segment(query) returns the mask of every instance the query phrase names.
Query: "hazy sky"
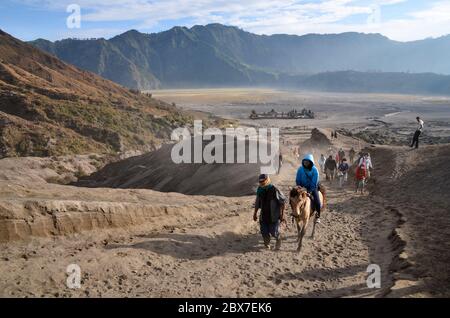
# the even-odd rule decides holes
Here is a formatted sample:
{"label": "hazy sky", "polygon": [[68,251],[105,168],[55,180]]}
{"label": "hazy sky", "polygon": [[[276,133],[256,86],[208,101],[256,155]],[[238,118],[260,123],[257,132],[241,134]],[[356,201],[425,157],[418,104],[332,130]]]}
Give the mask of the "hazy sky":
{"label": "hazy sky", "polygon": [[[285,33],[302,35],[308,33],[339,33],[349,31],[369,33],[380,33],[394,40],[407,41],[450,34],[450,0],[272,0],[57,0],[0,0],[0,28],[9,33],[23,40],[42,38],[53,40],[70,37],[86,38],[97,37],[108,38],[133,28],[148,33],[166,30],[174,26],[192,26],[197,24],[220,23],[237,26],[251,32],[263,34]],[[69,4],[76,4],[81,10],[81,27],[77,29],[76,19],[71,19],[68,28],[67,20],[73,11],[67,12]]]}

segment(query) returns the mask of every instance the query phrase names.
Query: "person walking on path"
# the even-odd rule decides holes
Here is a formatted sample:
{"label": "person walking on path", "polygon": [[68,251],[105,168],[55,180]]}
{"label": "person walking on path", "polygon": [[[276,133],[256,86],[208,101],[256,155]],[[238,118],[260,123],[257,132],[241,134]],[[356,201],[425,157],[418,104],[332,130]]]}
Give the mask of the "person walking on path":
{"label": "person walking on path", "polygon": [[270,242],[272,237],[276,238],[275,250],[279,250],[281,246],[280,224],[285,221],[284,214],[286,198],[279,189],[272,184],[270,177],[266,174],[259,175],[259,186],[257,190],[253,219],[256,223],[258,220],[258,211],[261,210],[259,219],[260,227],[260,231],[264,241],[264,245],[267,249],[271,249]]}
{"label": "person walking on path", "polygon": [[371,158],[370,153],[366,153],[359,161],[359,166],[364,166],[366,170],[366,180],[370,178],[371,172],[373,169],[372,159]]}
{"label": "person walking on path", "polygon": [[321,172],[324,173],[325,173],[325,165],[326,159],[324,155],[325,154],[321,154],[321,156],[318,162],[320,167]]}
{"label": "person walking on path", "polygon": [[281,169],[283,165],[283,156],[281,152],[279,154],[278,172],[279,175],[281,170]]}
{"label": "person walking on path", "polygon": [[334,181],[336,173],[337,165],[337,164],[334,158],[330,155],[328,159],[326,160],[325,165],[326,179],[330,181]]}
{"label": "person walking on path", "polygon": [[351,164],[352,166],[354,162],[354,158],[356,154],[356,153],[355,149],[352,147],[349,152],[350,165]]}
{"label": "person walking on path", "polygon": [[367,170],[365,166],[365,163],[364,162],[359,164],[358,165],[355,172],[355,176],[356,184],[355,193],[361,192],[361,194],[364,194],[365,185],[367,176]]}
{"label": "person walking on path", "polygon": [[340,188],[342,188],[344,183],[346,183],[348,179],[348,176],[349,166],[347,162],[346,158],[343,158],[338,168],[338,172],[339,184]]}
{"label": "person walking on path", "polygon": [[345,152],[341,147],[338,153],[339,155],[339,162],[338,162],[339,164],[342,163],[342,162],[345,157]]}
{"label": "person walking on path", "polygon": [[419,117],[416,118],[416,119],[418,123],[418,126],[415,132],[412,143],[410,146],[411,148],[415,147],[417,150],[419,147],[419,138],[423,132],[424,126],[424,121]]}

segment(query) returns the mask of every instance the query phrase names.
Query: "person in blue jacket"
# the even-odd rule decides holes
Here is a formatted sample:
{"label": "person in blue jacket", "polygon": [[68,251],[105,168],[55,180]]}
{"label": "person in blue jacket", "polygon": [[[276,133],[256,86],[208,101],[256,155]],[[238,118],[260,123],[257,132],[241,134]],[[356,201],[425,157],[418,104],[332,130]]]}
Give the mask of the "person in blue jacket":
{"label": "person in blue jacket", "polygon": [[302,166],[298,170],[296,178],[296,182],[297,186],[305,187],[309,193],[313,196],[315,207],[317,214],[316,223],[320,223],[320,218],[321,206],[319,192],[319,172],[317,168],[314,163],[314,158],[312,154],[307,154],[302,161]]}

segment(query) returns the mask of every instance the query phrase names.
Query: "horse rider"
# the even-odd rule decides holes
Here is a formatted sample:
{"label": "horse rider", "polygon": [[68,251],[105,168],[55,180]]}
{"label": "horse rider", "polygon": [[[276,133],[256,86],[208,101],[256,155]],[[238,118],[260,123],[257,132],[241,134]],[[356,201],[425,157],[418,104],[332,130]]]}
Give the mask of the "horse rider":
{"label": "horse rider", "polygon": [[312,197],[315,208],[317,214],[316,223],[320,223],[320,219],[321,205],[320,197],[318,192],[319,190],[319,183],[320,179],[318,170],[314,163],[314,158],[312,154],[307,154],[302,161],[302,166],[298,169],[296,179],[296,185],[305,188]]}

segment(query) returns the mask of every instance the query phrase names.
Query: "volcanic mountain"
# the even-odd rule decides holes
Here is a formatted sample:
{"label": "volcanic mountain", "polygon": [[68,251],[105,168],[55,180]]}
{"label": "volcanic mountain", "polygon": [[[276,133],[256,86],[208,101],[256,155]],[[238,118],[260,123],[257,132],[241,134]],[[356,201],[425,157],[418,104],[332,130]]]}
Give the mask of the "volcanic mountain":
{"label": "volcanic mountain", "polygon": [[57,58],[15,38],[0,30],[0,157],[11,156],[43,156],[100,152],[105,153],[132,150],[153,150],[165,139],[169,137],[172,129],[184,124],[190,119],[188,115],[183,114],[173,106],[131,89],[125,88],[90,72],[79,69],[62,61]]}
{"label": "volcanic mountain", "polygon": [[275,86],[320,90],[363,92],[380,92],[449,94],[450,76],[450,63],[448,57],[450,53],[450,36],[411,42],[394,41],[380,34],[366,34],[351,32],[339,34],[310,34],[302,36],[280,34],[268,36],[250,33],[236,27],[217,24],[211,24],[204,26],[176,27],[163,32],[147,34],[132,30],[109,39],[66,39],[54,42],[39,39],[30,43],[67,62],[100,75],[127,87],[145,90],[164,87]]}

